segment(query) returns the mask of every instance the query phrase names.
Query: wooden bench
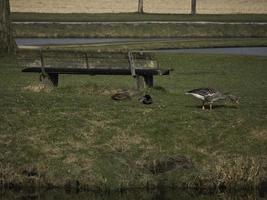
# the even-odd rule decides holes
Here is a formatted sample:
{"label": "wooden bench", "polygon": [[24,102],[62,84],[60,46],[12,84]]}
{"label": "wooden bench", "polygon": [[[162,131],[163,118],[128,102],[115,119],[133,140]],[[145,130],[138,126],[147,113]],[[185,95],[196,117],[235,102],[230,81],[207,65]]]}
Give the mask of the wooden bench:
{"label": "wooden bench", "polygon": [[59,78],[59,74],[69,74],[92,75],[128,75],[134,77],[137,83],[137,87],[141,88],[146,86],[153,87],[153,76],[158,75],[169,75],[171,70],[169,69],[160,69],[158,64],[151,53],[133,52],[129,52],[128,54],[118,53],[99,53],[56,51],[40,51],[38,52],[34,51],[30,53],[19,53],[18,59],[19,65],[23,67],[22,72],[39,73],[40,75],[40,81],[49,80],[54,86],[58,86]]}

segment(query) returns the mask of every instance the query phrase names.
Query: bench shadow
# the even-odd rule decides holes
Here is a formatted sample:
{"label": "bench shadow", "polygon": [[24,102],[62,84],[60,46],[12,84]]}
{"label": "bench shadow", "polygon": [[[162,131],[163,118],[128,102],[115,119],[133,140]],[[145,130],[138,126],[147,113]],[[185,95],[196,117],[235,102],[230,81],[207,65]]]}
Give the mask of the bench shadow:
{"label": "bench shadow", "polygon": [[161,86],[154,86],[153,89],[159,91],[167,93],[165,92],[167,92],[166,88],[165,88]]}

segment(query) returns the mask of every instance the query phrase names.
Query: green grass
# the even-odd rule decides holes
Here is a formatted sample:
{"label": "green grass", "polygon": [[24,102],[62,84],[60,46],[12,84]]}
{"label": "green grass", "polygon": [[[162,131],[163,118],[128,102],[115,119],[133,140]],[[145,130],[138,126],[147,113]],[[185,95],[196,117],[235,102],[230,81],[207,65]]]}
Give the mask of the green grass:
{"label": "green grass", "polygon": [[[140,38],[163,37],[266,37],[267,30],[266,25],[236,24],[107,24],[103,25],[95,24],[72,25],[60,24],[14,24],[14,30],[16,37],[48,37],[52,38],[69,37],[133,37]],[[12,13],[12,21],[46,21],[50,22],[61,21],[79,21],[84,22],[119,21],[123,22],[136,21],[206,21],[233,22],[267,22],[267,15],[194,15],[196,16],[188,15],[153,14],[144,14],[142,15],[134,13],[108,14],[55,14],[19,13]]]}
{"label": "green grass", "polygon": [[12,13],[12,21],[48,21],[52,22],[57,21],[94,21],[98,22],[105,21],[157,21],[155,20],[164,21],[219,21],[226,22],[224,21],[233,22],[267,22],[267,14],[240,14],[218,15],[210,15],[200,14],[196,15],[178,14],[141,14],[133,13],[99,14],[72,13],[66,14],[42,13]]}
{"label": "green grass", "polygon": [[[38,74],[23,74],[17,65],[14,56],[0,56],[0,171],[0,183],[36,186],[58,186],[100,189],[112,189],[138,187],[153,187],[157,185],[198,187],[213,187],[223,185],[230,187],[252,186],[257,185],[260,177],[266,176],[264,169],[266,161],[267,143],[267,100],[266,57],[184,54],[158,54],[157,58],[162,66],[175,68],[169,77],[155,77],[156,88],[147,90],[154,100],[154,104],[146,106],[137,102],[137,96],[128,101],[116,102],[110,99],[111,94],[120,89],[133,90],[134,82],[131,77],[119,76],[92,76],[64,75],[60,76],[59,87],[54,89],[40,89]],[[225,92],[230,92],[241,97],[241,104],[237,107],[230,104],[217,103],[213,111],[204,111],[199,107],[201,102],[184,94],[189,89],[210,86]],[[154,174],[148,169],[149,165],[177,155],[186,157],[193,162],[194,167],[187,169],[177,168],[164,173]],[[224,173],[231,174],[230,178],[223,177]]]}
{"label": "green grass", "polygon": [[16,37],[47,37],[51,38],[72,37],[84,37],[95,38],[102,37],[106,38],[115,37],[120,38],[120,37],[143,38],[152,38],[181,37],[189,38],[194,37],[217,37],[221,38],[226,37],[267,37],[267,25],[235,24],[107,24],[103,25],[95,24],[47,24],[14,24],[13,26]]}

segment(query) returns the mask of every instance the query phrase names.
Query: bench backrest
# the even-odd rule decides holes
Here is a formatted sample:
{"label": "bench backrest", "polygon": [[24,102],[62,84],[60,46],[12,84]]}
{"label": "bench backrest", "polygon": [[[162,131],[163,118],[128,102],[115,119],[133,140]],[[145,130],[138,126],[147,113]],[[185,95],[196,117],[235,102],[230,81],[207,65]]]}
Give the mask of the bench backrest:
{"label": "bench backrest", "polygon": [[131,63],[129,58],[129,54],[125,53],[105,53],[78,52],[56,51],[31,51],[27,52],[22,52],[18,54],[18,61],[20,66],[24,68],[34,67],[41,68],[39,67],[48,68],[101,68],[116,68],[114,69],[123,68],[131,68],[134,62],[134,69],[147,68],[159,68],[157,61],[155,60],[155,56],[151,53],[135,52],[131,52],[132,58],[133,63]]}

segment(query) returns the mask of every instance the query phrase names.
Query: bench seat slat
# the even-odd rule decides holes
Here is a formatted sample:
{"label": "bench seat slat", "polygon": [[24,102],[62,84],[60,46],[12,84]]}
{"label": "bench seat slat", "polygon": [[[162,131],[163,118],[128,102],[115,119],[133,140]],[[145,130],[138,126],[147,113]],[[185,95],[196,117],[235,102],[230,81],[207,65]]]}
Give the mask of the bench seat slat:
{"label": "bench seat slat", "polygon": [[[99,75],[131,75],[131,70],[129,69],[104,68],[44,68],[44,69],[46,73],[65,74],[80,74]],[[169,69],[136,69],[136,74],[139,75],[143,76],[160,75],[169,75],[170,71]],[[41,73],[42,71],[43,70],[39,67],[29,67],[31,68],[26,68],[21,71],[23,72],[34,72]]]}

